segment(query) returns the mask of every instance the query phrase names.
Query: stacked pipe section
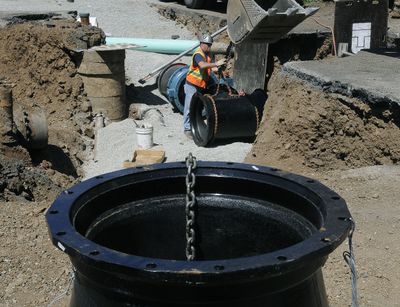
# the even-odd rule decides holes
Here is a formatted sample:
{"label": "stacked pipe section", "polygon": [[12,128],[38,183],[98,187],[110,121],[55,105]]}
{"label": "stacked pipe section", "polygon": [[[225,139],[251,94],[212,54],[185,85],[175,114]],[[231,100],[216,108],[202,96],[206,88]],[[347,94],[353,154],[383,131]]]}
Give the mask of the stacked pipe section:
{"label": "stacked pipe section", "polygon": [[125,50],[106,50],[104,51],[85,51],[78,72],[81,76],[83,80],[85,91],[91,103],[93,113],[98,114],[103,114],[112,121],[124,120],[127,116],[126,98],[125,75],[124,60],[125,62]]}

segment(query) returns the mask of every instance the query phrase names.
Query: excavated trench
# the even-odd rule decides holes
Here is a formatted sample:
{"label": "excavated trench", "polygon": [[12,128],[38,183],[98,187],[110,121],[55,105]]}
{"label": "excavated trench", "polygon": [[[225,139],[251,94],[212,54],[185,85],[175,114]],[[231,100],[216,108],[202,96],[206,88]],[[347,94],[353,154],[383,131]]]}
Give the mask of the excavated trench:
{"label": "excavated trench", "polygon": [[[48,123],[48,146],[43,149],[28,149],[21,134],[15,128],[9,132],[14,134],[14,142],[5,143],[3,137],[0,141],[0,200],[37,200],[52,199],[64,189],[77,181],[82,176],[81,167],[82,163],[91,153],[93,145],[92,117],[83,88],[82,78],[77,74],[75,49],[98,45],[104,38],[104,34],[100,29],[82,26],[74,21],[71,16],[60,19],[59,14],[27,14],[9,18],[8,25],[0,29],[0,85],[11,89],[15,123],[21,120],[15,117],[24,113],[16,110],[23,110],[29,113],[34,107],[43,111]],[[0,118],[3,124],[5,118]]]}
{"label": "excavated trench", "polygon": [[397,164],[400,158],[400,136],[399,107],[395,105],[372,105],[358,98],[352,98],[337,94],[327,93],[300,79],[278,73],[272,76],[268,85],[269,91],[269,98],[261,127],[258,132],[258,136],[246,161],[253,163],[271,165],[293,171],[302,171],[306,169],[321,170],[348,169],[372,165]]}
{"label": "excavated trench", "polygon": [[[363,97],[354,97],[329,93],[296,76],[281,72],[283,64],[292,61],[321,60],[332,56],[332,40],[329,33],[294,33],[269,46],[266,87],[269,96],[255,143],[245,162],[256,163],[262,165],[270,165],[292,171],[305,172],[316,170],[349,169],[365,166],[387,164],[398,164],[400,157],[400,134],[399,107],[395,104],[382,102],[378,104],[370,102]],[[207,15],[201,14],[197,17],[187,16],[179,10],[160,8],[160,14],[187,26],[196,33],[207,31],[212,32],[225,21],[212,16],[208,19]],[[227,41],[228,37],[220,37],[220,41]]]}
{"label": "excavated trench", "polygon": [[[11,199],[16,195],[27,200],[34,200],[47,196],[53,199],[61,190],[75,182],[81,175],[80,165],[93,150],[93,131],[91,125],[92,119],[83,88],[82,81],[76,70],[74,48],[97,44],[104,38],[102,32],[80,26],[74,22],[66,20],[53,20],[51,16],[35,16],[35,21],[28,21],[20,16],[10,20],[10,25],[0,29],[0,38],[4,43],[0,48],[0,79],[12,86],[14,103],[29,106],[38,105],[45,110],[49,120],[49,146],[47,150],[29,152],[20,145],[0,146],[0,199]],[[292,34],[269,47],[267,78],[268,100],[254,146],[246,161],[263,165],[270,165],[294,171],[342,169],[381,164],[397,164],[400,158],[399,145],[400,137],[398,107],[381,104],[370,105],[366,100],[328,93],[300,79],[281,74],[281,66],[288,61],[309,60],[319,60],[330,56],[332,43],[329,34]],[[205,14],[197,19],[189,15],[185,17],[169,10],[160,13],[181,23],[188,24],[194,32],[211,31],[223,24],[223,20],[214,17],[209,20]],[[219,38],[224,42],[228,40],[227,36]]]}
{"label": "excavated trench", "polygon": [[247,162],[269,165],[294,171],[300,172],[306,169],[318,170],[349,169],[372,165],[397,164],[400,160],[400,136],[399,105],[388,102],[373,103],[362,97],[353,97],[329,92],[295,76],[281,71],[282,60],[275,56],[275,67],[267,86],[269,97],[261,126],[251,152],[246,159]]}

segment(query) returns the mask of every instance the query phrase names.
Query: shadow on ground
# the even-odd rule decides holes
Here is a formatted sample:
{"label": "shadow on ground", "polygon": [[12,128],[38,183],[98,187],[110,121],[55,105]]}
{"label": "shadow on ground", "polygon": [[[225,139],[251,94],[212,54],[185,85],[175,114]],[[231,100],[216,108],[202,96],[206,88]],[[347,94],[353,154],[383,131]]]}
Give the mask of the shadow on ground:
{"label": "shadow on ground", "polygon": [[149,105],[160,105],[169,104],[169,103],[165,98],[165,100],[161,98],[153,93],[151,92],[157,89],[157,83],[153,84],[142,86],[137,87],[132,84],[127,85],[126,89],[127,101],[128,99],[128,104],[140,102]]}
{"label": "shadow on ground", "polygon": [[209,148],[215,148],[221,146],[227,145],[238,142],[243,143],[253,144],[255,140],[255,137],[247,137],[245,138],[236,138],[222,139],[218,140],[218,139],[214,141],[210,144],[205,147]]}
{"label": "shadow on ground", "polygon": [[67,175],[76,178],[78,177],[76,169],[73,164],[69,156],[60,148],[54,145],[48,145],[45,149],[39,150],[34,150],[30,151],[31,158],[34,164],[37,165],[43,162],[43,161],[47,161],[51,163],[51,168],[59,172]]}

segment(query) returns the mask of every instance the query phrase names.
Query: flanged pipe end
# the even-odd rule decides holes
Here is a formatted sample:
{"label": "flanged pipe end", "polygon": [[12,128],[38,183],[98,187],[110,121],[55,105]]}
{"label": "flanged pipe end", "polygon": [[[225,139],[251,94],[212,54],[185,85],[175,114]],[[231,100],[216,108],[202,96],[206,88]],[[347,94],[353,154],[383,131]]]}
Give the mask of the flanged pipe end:
{"label": "flanged pipe end", "polygon": [[76,270],[76,276],[72,306],[79,306],[82,301],[96,302],[95,306],[125,306],[129,305],[164,306],[265,306],[265,301],[270,306],[289,306],[326,307],[327,303],[321,272],[321,268],[328,256],[347,236],[351,228],[350,215],[345,202],[339,195],[315,180],[266,167],[236,163],[208,162],[199,161],[195,170],[196,182],[195,189],[198,211],[196,216],[198,245],[196,251],[197,261],[186,261],[185,250],[185,179],[188,173],[185,162],[150,165],[145,168],[133,168],[102,175],[80,183],[61,194],[48,210],[46,217],[52,241],[60,249],[69,255]]}

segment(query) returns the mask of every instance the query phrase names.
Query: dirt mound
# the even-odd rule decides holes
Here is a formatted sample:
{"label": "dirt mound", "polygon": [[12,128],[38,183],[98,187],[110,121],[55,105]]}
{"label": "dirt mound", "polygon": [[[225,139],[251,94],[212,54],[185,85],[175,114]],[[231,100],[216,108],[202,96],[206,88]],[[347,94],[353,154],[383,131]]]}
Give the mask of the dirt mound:
{"label": "dirt mound", "polygon": [[[50,20],[38,22],[30,22],[19,24],[13,24],[0,29],[0,80],[11,85],[14,108],[39,106],[45,111],[49,127],[49,146],[43,151],[32,151],[22,159],[15,159],[9,152],[18,151],[19,146],[13,148],[3,146],[1,159],[2,167],[0,180],[3,187],[0,193],[7,190],[19,195],[24,194],[26,199],[42,199],[43,194],[57,194],[61,187],[70,184],[73,180],[70,176],[77,178],[80,174],[80,166],[93,145],[92,140],[84,135],[90,128],[92,117],[84,92],[82,79],[77,73],[77,65],[80,59],[80,54],[74,50],[89,47],[100,44],[104,39],[104,34],[100,29],[83,26],[72,20]],[[27,186],[14,188],[8,179],[4,181],[5,172],[13,174],[11,179],[16,178],[25,182]]]}
{"label": "dirt mound", "polygon": [[293,171],[301,171],[305,168],[327,170],[352,168],[371,165],[390,164],[398,163],[400,159],[400,131],[399,111],[398,107],[384,107],[375,105],[371,106],[359,100],[337,95],[325,93],[301,81],[278,74],[274,74],[269,83],[269,98],[261,127],[251,152],[247,158],[247,162],[269,165]]}
{"label": "dirt mound", "polygon": [[[31,105],[35,104],[44,107],[47,113],[50,126],[64,119],[71,118],[74,114],[73,110],[82,105],[83,84],[81,79],[77,74],[75,60],[76,53],[72,51],[79,46],[82,47],[82,25],[72,21],[58,21],[51,23],[28,23],[13,25],[0,29],[0,39],[2,43],[0,47],[0,75],[13,85],[13,95],[14,103]],[[100,30],[95,34],[91,29],[86,35],[87,45],[99,44],[102,39]]]}

